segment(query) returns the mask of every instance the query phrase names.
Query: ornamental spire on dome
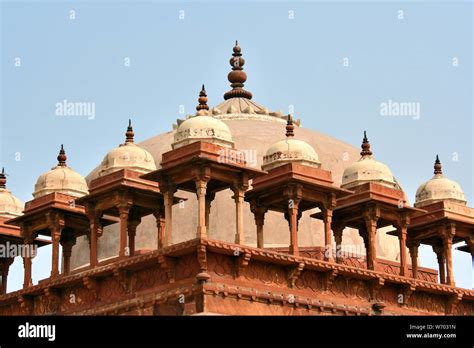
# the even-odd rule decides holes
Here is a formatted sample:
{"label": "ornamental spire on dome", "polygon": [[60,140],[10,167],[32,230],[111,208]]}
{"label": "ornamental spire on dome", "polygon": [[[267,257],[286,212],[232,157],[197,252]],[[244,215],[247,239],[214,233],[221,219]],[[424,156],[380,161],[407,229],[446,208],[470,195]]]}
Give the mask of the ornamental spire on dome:
{"label": "ornamental spire on dome", "polygon": [[434,166],[434,174],[436,175],[440,174],[441,176],[442,172],[442,166],[438,155],[436,155],[436,158]]}
{"label": "ornamental spire on dome", "polygon": [[207,104],[208,99],[207,96],[204,84],[202,86],[201,92],[200,90],[198,101],[199,103],[200,104],[196,106],[196,110],[198,111],[203,110],[209,110],[209,106]]}
{"label": "ornamental spire on dome", "polygon": [[286,137],[293,137],[294,135],[294,130],[293,119],[291,115],[289,113],[287,118],[286,133]]}
{"label": "ornamental spire on dome", "polygon": [[63,145],[64,144],[61,144],[61,148],[57,157],[58,162],[58,166],[66,167],[67,166],[66,162],[67,158]]}
{"label": "ornamental spire on dome", "polygon": [[252,99],[252,93],[244,89],[243,89],[247,76],[243,69],[245,62],[244,58],[242,56],[241,49],[237,40],[233,49],[232,59],[231,57],[230,62],[231,67],[232,65],[232,71],[228,75],[228,79],[231,84],[232,89],[224,94],[224,99],[227,100],[233,98],[241,98]]}
{"label": "ornamental spire on dome", "polygon": [[125,143],[134,143],[134,133],[131,121],[131,119],[129,119],[129,122],[126,133],[125,132],[126,138]]}
{"label": "ornamental spire on dome", "polygon": [[4,171],[4,169],[2,166],[2,170],[0,174],[0,189],[6,189],[6,184],[7,180],[6,179],[6,175]]}
{"label": "ornamental spire on dome", "polygon": [[366,134],[366,132],[364,129],[364,135],[361,147],[362,149],[361,153],[360,151],[361,156],[371,156],[372,154],[372,152],[370,148],[371,147]]}

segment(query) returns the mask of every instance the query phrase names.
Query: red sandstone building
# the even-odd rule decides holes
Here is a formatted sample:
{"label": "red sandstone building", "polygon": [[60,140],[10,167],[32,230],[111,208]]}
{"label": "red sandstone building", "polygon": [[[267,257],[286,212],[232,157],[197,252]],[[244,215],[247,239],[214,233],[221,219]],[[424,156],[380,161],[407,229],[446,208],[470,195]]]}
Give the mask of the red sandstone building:
{"label": "red sandstone building", "polygon": [[[31,200],[24,206],[6,188],[4,174],[0,175],[0,243],[46,245],[38,236],[49,236],[52,246],[51,276],[33,285],[31,256],[24,254],[24,289],[8,293],[6,285],[11,257],[1,259],[0,315],[191,315],[196,314],[261,315],[474,315],[474,291],[456,287],[452,267],[452,249],[454,243],[466,243],[460,248],[474,256],[474,209],[467,206],[461,187],[443,175],[439,158],[435,163],[435,176],[417,189],[415,206],[410,205],[403,190],[387,166],[375,160],[366,133],[363,138],[361,154],[339,142],[300,127],[300,121],[269,110],[253,101],[251,93],[244,89],[246,77],[240,46],[236,43],[231,60],[232,70],[228,76],[232,89],[224,94],[224,102],[210,109],[204,85],[200,93],[196,114],[178,122],[173,132],[136,145],[131,122],[127,129],[125,143],[108,152],[103,161],[86,179],[69,167],[62,146],[56,167],[39,177]],[[418,263],[418,249],[421,244],[430,245],[438,258],[439,270],[423,268]],[[337,151],[349,155],[350,160],[337,160]],[[359,252],[349,252],[350,245],[359,247]]]}

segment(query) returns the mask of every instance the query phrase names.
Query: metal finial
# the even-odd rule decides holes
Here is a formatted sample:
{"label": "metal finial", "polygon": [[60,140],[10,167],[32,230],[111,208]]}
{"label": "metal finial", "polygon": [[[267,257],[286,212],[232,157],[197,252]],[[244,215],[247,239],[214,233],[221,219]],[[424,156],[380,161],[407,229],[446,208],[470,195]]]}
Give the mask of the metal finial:
{"label": "metal finial", "polygon": [[442,174],[442,165],[439,159],[439,157],[440,156],[436,155],[436,158],[434,166],[434,173],[435,175]]}
{"label": "metal finial", "polygon": [[227,100],[231,98],[241,98],[252,99],[252,93],[242,88],[247,79],[247,74],[243,71],[243,67],[245,63],[245,60],[242,56],[241,49],[237,39],[235,45],[233,48],[233,52],[232,57],[230,60],[230,64],[232,67],[232,71],[228,75],[228,79],[231,84],[232,89],[224,94],[224,99]]}
{"label": "metal finial", "polygon": [[67,166],[66,162],[67,158],[64,148],[63,144],[61,144],[61,148],[57,157],[58,162],[58,166]]}
{"label": "metal finial", "polygon": [[200,103],[196,106],[196,110],[198,111],[203,110],[209,110],[209,106],[207,104],[208,99],[207,96],[204,84],[202,86],[201,92],[200,90],[198,101]]}
{"label": "metal finial", "polygon": [[293,119],[291,115],[292,114],[288,114],[287,118],[286,133],[286,137],[293,137],[294,135],[294,128]]}
{"label": "metal finial", "polygon": [[364,129],[364,135],[361,147],[362,148],[361,155],[362,156],[368,156],[372,155],[371,147],[367,137],[366,131]]}
{"label": "metal finial", "polygon": [[6,184],[7,180],[6,179],[6,175],[3,167],[2,166],[2,170],[0,174],[0,189],[4,189],[6,188]]}
{"label": "metal finial", "polygon": [[129,121],[126,133],[126,138],[125,143],[134,143],[134,133],[131,121],[131,119],[129,119]]}

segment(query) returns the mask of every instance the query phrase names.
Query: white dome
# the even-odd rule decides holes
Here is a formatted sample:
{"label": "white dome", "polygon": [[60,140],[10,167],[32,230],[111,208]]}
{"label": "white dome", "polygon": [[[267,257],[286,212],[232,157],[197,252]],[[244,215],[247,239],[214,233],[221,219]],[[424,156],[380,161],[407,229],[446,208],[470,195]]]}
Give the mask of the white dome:
{"label": "white dome", "polygon": [[113,149],[106,154],[100,166],[99,175],[101,176],[126,168],[140,172],[147,173],[156,170],[156,165],[153,157],[149,152],[137,145],[129,142],[129,143],[122,144],[118,147]]}
{"label": "white dome", "polygon": [[281,140],[270,146],[263,159],[262,170],[268,170],[283,165],[290,162],[295,162],[314,167],[320,167],[320,163],[318,155],[311,145],[303,141],[290,138]]}
{"label": "white dome", "polygon": [[54,192],[64,193],[76,197],[80,197],[88,194],[88,187],[84,177],[69,167],[66,166],[66,155],[62,146],[58,159],[59,163],[49,171],[39,176],[35,185],[35,190],[33,194],[34,198],[38,198]]}
{"label": "white dome", "polygon": [[416,194],[415,206],[420,207],[440,201],[449,201],[465,205],[467,204],[464,193],[461,187],[458,183],[443,176],[441,169],[441,164],[438,158],[435,164],[435,174],[431,179],[424,183],[417,189]]}
{"label": "white dome", "polygon": [[393,188],[399,188],[399,187],[391,171],[388,166],[376,160],[371,156],[363,156],[356,162],[345,169],[343,174],[341,188],[349,188],[369,182],[376,182],[382,185]]}
{"label": "white dome", "polygon": [[346,168],[343,173],[341,187],[347,189],[369,182],[374,182],[390,188],[401,190],[401,187],[400,187],[388,166],[374,159],[370,150],[370,145],[366,136],[365,131],[362,146],[361,158],[356,162]]}
{"label": "white dome", "polygon": [[130,119],[126,134],[126,140],[124,144],[122,144],[108,152],[102,161],[99,168],[99,176],[107,175],[125,168],[139,172],[146,173],[156,170],[156,165],[153,156],[147,151],[134,143],[134,133]]}
{"label": "white dome", "polygon": [[24,204],[9,191],[5,188],[0,188],[0,217],[11,218],[22,215],[24,208]]}
{"label": "white dome", "polygon": [[35,191],[33,194],[34,198],[38,198],[54,192],[64,193],[72,196],[79,197],[88,194],[88,187],[84,178],[72,169],[68,167],[58,165],[39,177],[35,185]]}
{"label": "white dome", "polygon": [[203,110],[202,110],[197,114],[201,115],[189,118],[180,124],[174,136],[174,141],[172,145],[173,149],[175,149],[194,142],[201,141],[212,143],[231,148],[234,146],[230,129],[225,123],[211,116],[203,115],[209,113]]}

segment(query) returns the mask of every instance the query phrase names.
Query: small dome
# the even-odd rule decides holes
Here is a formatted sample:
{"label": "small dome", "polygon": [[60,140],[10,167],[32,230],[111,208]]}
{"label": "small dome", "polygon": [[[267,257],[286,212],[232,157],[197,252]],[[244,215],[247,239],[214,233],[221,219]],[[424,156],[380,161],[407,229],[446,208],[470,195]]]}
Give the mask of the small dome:
{"label": "small dome", "polygon": [[66,165],[66,155],[63,147],[61,144],[61,149],[58,158],[58,165],[42,175],[40,175],[35,185],[35,190],[33,194],[34,198],[38,198],[54,192],[64,193],[76,197],[80,197],[88,194],[88,187],[86,181],[82,176]]}
{"label": "small dome", "polygon": [[118,146],[107,153],[102,162],[99,169],[99,176],[101,176],[109,174],[125,168],[144,173],[148,173],[157,169],[153,156],[147,151],[134,143],[134,134],[130,119],[126,134],[126,139],[125,143]]}
{"label": "small dome", "polygon": [[269,147],[263,159],[262,170],[268,170],[283,165],[290,162],[296,162],[305,165],[315,167],[320,167],[320,163],[318,155],[311,145],[301,140],[292,139],[294,127],[292,118],[289,115],[286,128],[287,130],[286,135],[288,139],[281,140]]}
{"label": "small dome", "polygon": [[22,215],[24,208],[24,204],[9,191],[6,188],[6,176],[2,167],[2,171],[0,174],[0,218],[13,218]]}
{"label": "small dome", "polygon": [[197,107],[197,116],[191,117],[181,123],[178,128],[174,136],[174,141],[172,145],[173,149],[181,147],[197,141],[203,141],[231,148],[234,146],[230,129],[224,122],[209,115],[209,109],[207,105],[207,96],[203,85],[199,99],[199,104]]}
{"label": "small dome", "polygon": [[364,137],[362,147],[361,158],[356,162],[351,165],[344,170],[343,174],[341,187],[348,189],[369,182],[375,182],[387,187],[393,188],[401,190],[401,188],[397,182],[388,166],[374,159],[372,155],[372,151],[370,149],[370,145],[366,136],[366,132],[364,130]]}
{"label": "small dome", "polygon": [[421,207],[433,203],[441,201],[449,201],[464,205],[467,204],[462,188],[458,183],[443,176],[442,171],[441,164],[437,155],[436,159],[434,175],[431,179],[424,183],[417,189],[416,196],[415,207]]}

